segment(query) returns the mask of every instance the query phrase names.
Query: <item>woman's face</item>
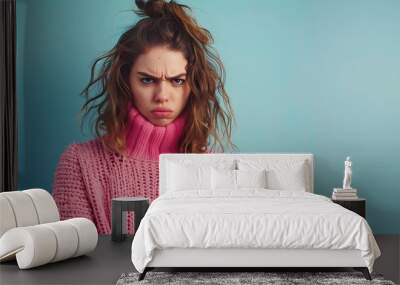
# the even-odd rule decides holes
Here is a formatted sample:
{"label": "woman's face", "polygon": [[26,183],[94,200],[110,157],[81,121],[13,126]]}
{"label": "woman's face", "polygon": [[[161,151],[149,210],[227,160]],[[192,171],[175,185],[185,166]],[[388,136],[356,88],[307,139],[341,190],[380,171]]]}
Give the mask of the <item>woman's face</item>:
{"label": "woman's face", "polygon": [[165,46],[151,48],[145,53],[140,55],[136,60],[131,69],[129,77],[129,82],[135,106],[142,115],[149,121],[155,125],[160,126],[166,126],[175,120],[182,112],[188,100],[190,92],[190,88],[186,80],[186,69],[187,61],[182,52],[172,50]]}

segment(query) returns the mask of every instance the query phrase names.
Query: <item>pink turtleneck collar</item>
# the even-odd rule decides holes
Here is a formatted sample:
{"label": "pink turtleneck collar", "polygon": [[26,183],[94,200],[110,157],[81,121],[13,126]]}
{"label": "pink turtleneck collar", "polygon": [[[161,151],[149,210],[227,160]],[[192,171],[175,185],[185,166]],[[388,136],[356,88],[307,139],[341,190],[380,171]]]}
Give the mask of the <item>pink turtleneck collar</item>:
{"label": "pink turtleneck collar", "polygon": [[131,105],[129,105],[127,130],[126,137],[126,155],[138,158],[152,160],[158,160],[160,153],[175,153],[179,152],[179,146],[183,133],[186,120],[186,114],[184,112],[170,124],[164,127],[154,125],[141,115],[137,109]]}

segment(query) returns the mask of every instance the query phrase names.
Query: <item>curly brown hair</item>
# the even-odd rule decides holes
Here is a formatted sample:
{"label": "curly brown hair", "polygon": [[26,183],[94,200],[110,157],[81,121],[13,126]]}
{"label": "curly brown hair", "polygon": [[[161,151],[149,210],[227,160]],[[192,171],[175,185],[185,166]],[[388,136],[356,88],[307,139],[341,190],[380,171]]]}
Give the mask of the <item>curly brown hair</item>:
{"label": "curly brown hair", "polygon": [[[199,153],[218,149],[223,151],[226,147],[234,149],[235,147],[231,140],[231,130],[234,117],[229,98],[224,88],[225,76],[224,67],[216,51],[210,46],[213,42],[213,37],[208,30],[199,26],[194,18],[187,13],[192,11],[188,6],[173,1],[167,2],[160,0],[136,1],[139,10],[133,10],[137,15],[142,17],[138,22],[123,33],[114,47],[108,52],[96,59],[91,68],[90,81],[81,93],[87,99],[81,110],[84,118],[93,110],[97,111],[97,117],[94,126],[96,136],[102,140],[104,147],[122,154],[125,147],[125,140],[124,133],[126,129],[128,111],[127,106],[134,101],[128,82],[131,68],[138,56],[155,46],[167,46],[173,50],[181,51],[187,60],[187,79],[191,92],[185,110],[189,110],[183,136],[180,145],[180,151],[186,153]],[[90,97],[90,90],[100,84],[100,88],[93,97]],[[101,70],[95,72],[99,64]]]}

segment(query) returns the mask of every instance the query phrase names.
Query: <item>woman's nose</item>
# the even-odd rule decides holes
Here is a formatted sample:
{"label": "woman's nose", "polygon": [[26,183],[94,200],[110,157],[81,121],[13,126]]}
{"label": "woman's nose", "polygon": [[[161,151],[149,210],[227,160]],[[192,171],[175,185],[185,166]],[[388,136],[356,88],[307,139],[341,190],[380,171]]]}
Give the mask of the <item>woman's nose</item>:
{"label": "woman's nose", "polygon": [[158,102],[167,102],[168,100],[168,89],[167,82],[165,81],[161,81],[158,85],[155,91],[154,98],[155,101]]}

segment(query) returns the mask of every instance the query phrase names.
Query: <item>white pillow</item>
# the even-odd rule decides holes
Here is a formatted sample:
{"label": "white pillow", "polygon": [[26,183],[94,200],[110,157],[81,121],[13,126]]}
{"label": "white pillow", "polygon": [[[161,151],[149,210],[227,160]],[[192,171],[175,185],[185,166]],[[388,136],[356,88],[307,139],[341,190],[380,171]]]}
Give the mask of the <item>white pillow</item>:
{"label": "white pillow", "polygon": [[212,184],[214,190],[222,189],[226,189],[235,190],[242,188],[267,188],[267,178],[265,169],[259,170],[248,170],[250,171],[242,170],[238,170],[220,169],[212,168]]}
{"label": "white pillow", "polygon": [[267,188],[267,171],[264,169],[260,170],[236,170],[237,180],[237,187],[240,188]]}
{"label": "white pillow", "polygon": [[212,174],[212,188],[215,190],[221,189],[225,189],[236,190],[236,170],[226,169],[217,169],[213,167],[211,172]]}
{"label": "white pillow", "polygon": [[310,188],[310,181],[308,181],[308,177],[309,173],[307,161],[303,160],[274,160],[270,159],[266,160],[260,159],[249,159],[243,160],[242,159],[238,161],[238,168],[241,170],[257,170],[267,169],[267,189],[278,190],[305,191]]}
{"label": "white pillow", "polygon": [[296,164],[289,168],[282,170],[273,169],[267,172],[268,188],[275,190],[286,190],[301,191],[305,192],[308,184],[306,179],[305,168],[305,162]]}
{"label": "white pillow", "polygon": [[168,191],[180,191],[198,189],[211,189],[211,167],[205,166],[196,166],[192,165],[188,166],[181,164],[171,163],[168,164],[168,168],[167,173],[168,173],[167,182],[167,187]]}

